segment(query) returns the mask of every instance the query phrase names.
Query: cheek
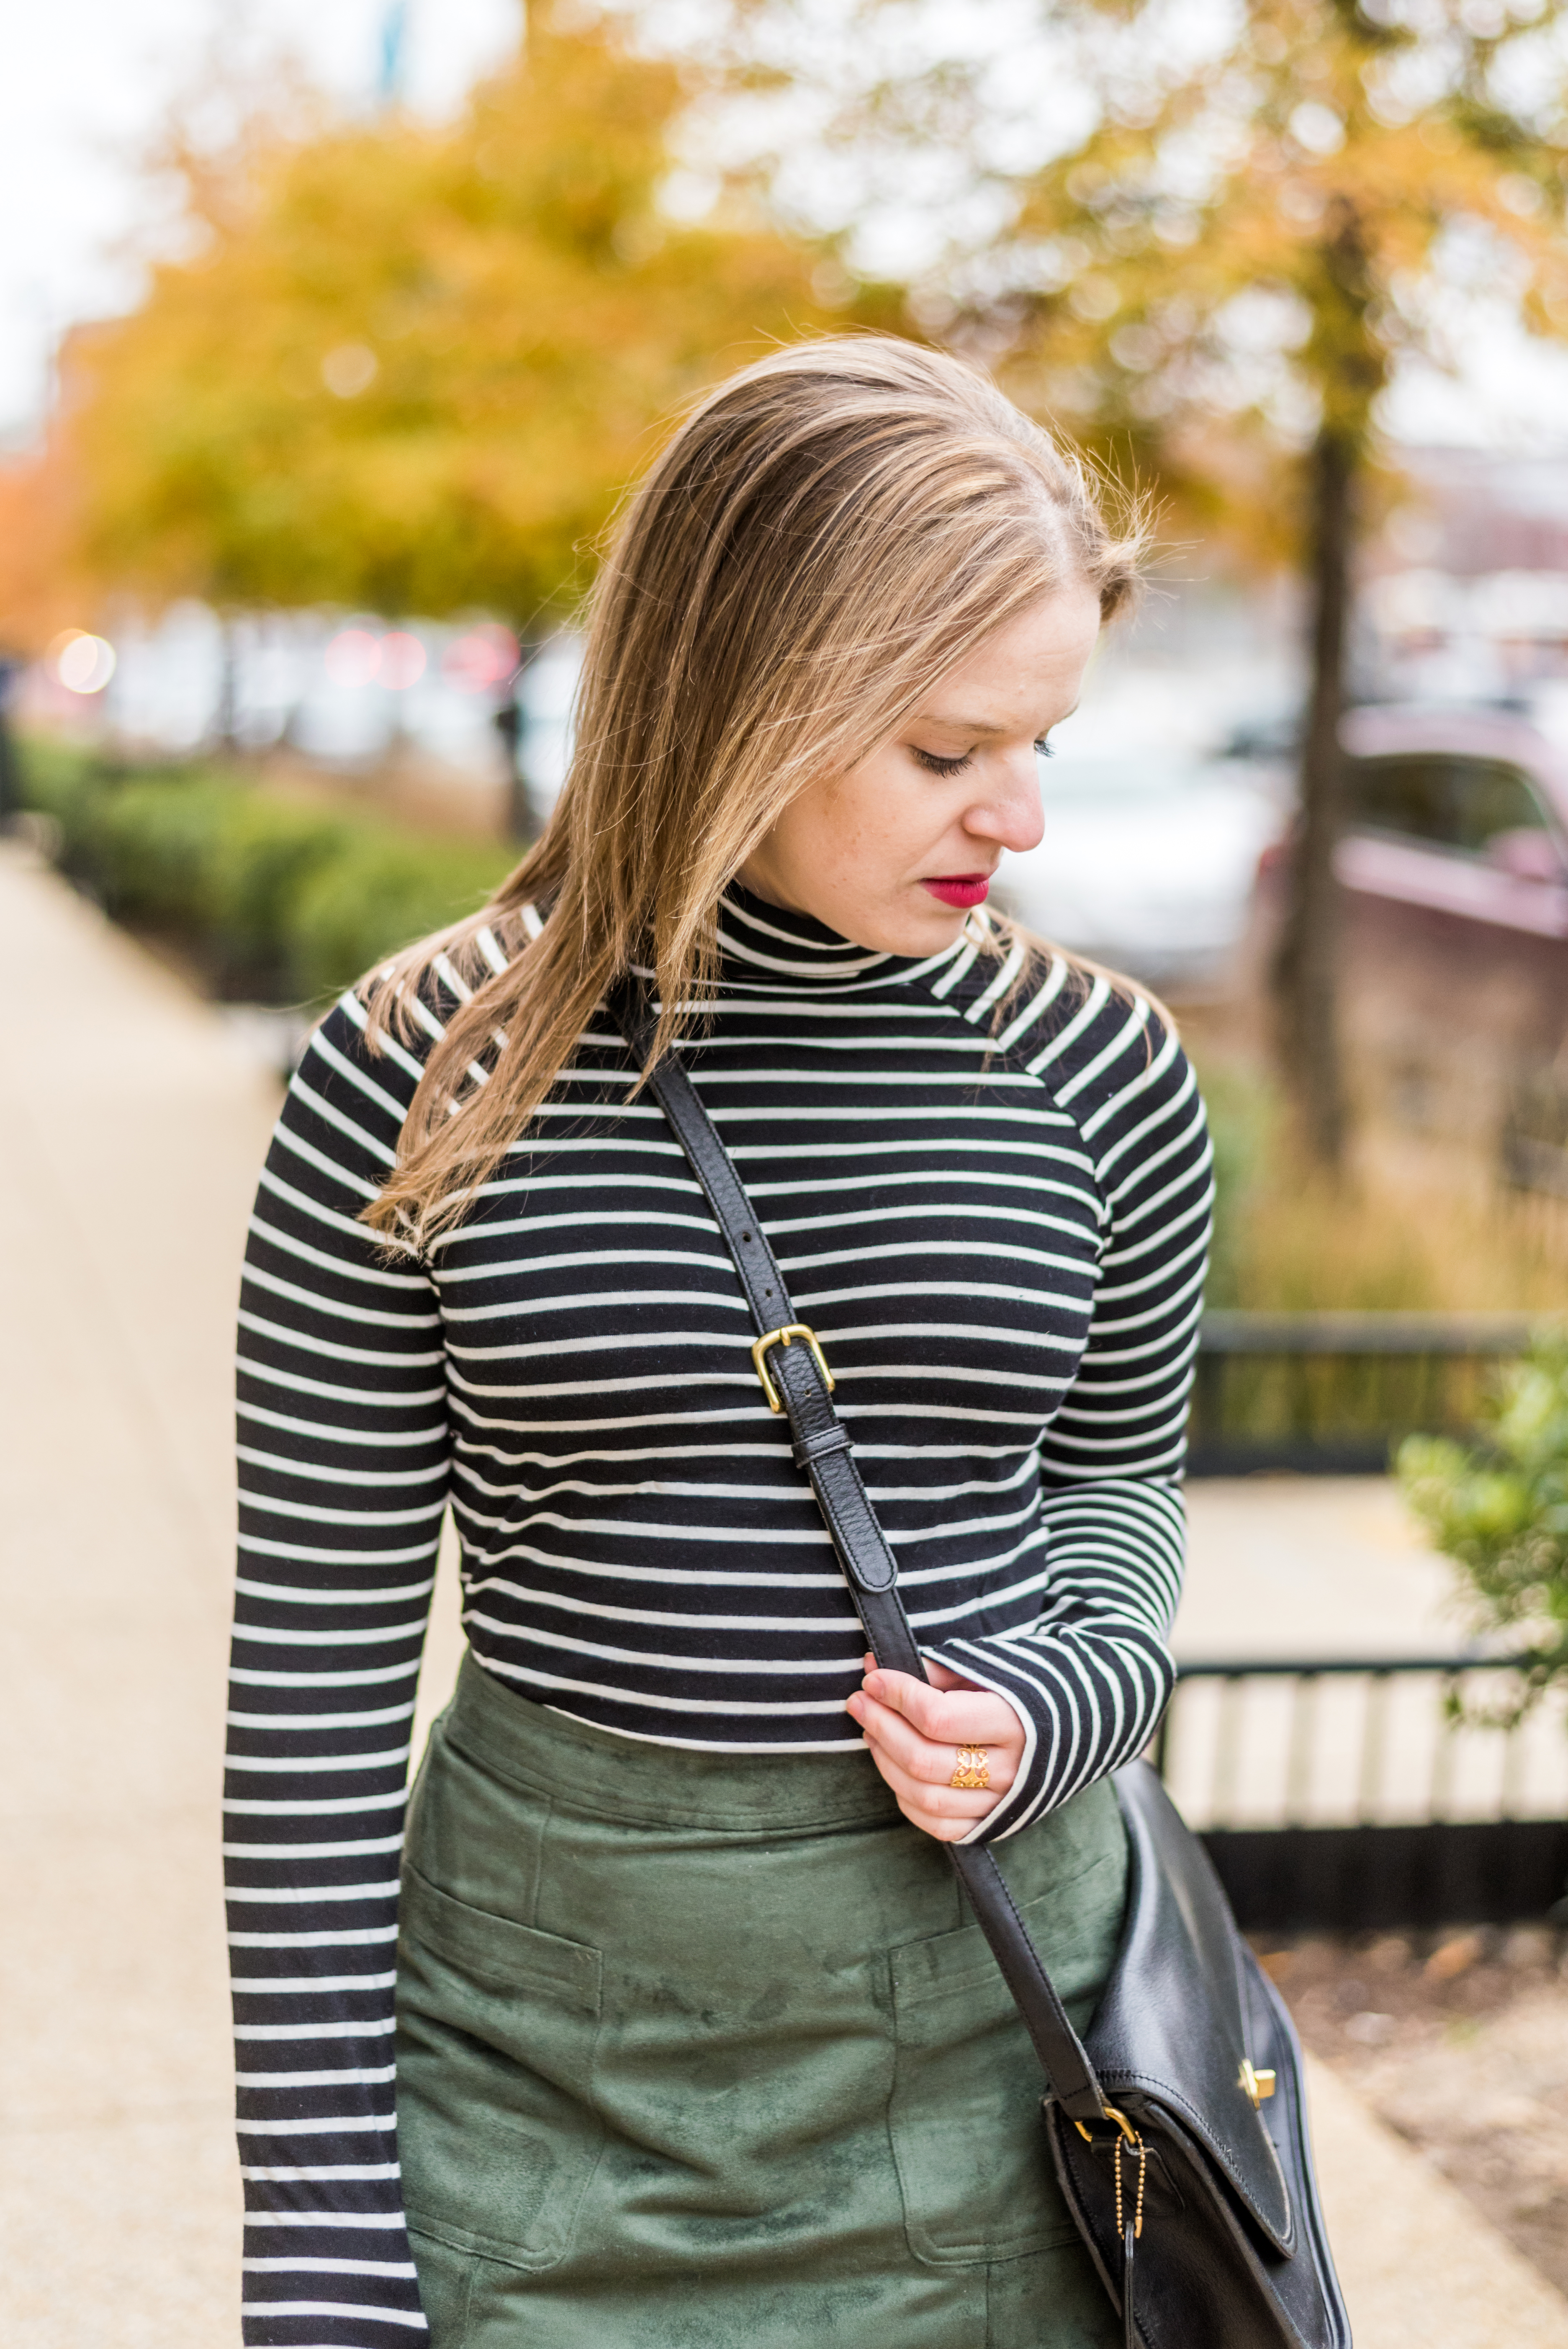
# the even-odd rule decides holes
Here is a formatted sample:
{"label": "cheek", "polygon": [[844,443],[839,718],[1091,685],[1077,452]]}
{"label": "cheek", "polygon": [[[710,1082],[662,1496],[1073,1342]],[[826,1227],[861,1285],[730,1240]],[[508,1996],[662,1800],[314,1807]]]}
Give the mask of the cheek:
{"label": "cheek", "polygon": [[770,854],[780,870],[797,890],[827,869],[841,846],[843,826],[836,818],[830,803],[814,790],[792,804],[776,824],[770,841]]}
{"label": "cheek", "polygon": [[859,794],[841,784],[811,789],[791,806],[777,828],[777,846],[797,880],[804,883],[828,874],[847,863],[859,861],[864,855],[867,820],[871,811]]}
{"label": "cheek", "polygon": [[941,829],[942,819],[929,791],[896,759],[875,755],[841,780],[816,812],[814,834],[818,853],[829,857],[853,854],[859,862],[871,858],[891,864],[901,864],[922,852],[927,833]]}

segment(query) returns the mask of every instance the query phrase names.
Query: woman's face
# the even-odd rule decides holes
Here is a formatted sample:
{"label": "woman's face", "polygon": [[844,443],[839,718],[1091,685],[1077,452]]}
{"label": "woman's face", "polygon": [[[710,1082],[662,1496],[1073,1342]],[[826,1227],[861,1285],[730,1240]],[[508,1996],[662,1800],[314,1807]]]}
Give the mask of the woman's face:
{"label": "woman's face", "polygon": [[970,908],[982,903],[1005,848],[1022,851],[1037,845],[1044,832],[1036,748],[1075,707],[1099,626],[1099,598],[1088,585],[1075,585],[1044,599],[998,628],[941,678],[898,730],[851,771],[812,784],[794,801],[740,871],[743,885],[771,903],[810,915],[841,935],[872,950],[924,957],[954,942]]}

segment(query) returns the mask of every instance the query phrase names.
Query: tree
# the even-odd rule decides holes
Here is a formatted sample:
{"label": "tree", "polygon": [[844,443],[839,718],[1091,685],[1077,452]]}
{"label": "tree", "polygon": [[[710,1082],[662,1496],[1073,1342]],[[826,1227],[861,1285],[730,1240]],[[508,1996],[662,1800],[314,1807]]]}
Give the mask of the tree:
{"label": "tree", "polygon": [[396,116],[285,134],[263,122],[218,160],[186,152],[188,253],[158,267],[138,311],[72,339],[61,427],[77,484],[78,541],[98,578],[154,599],[194,594],[222,609],[330,601],[397,616],[490,608],[526,634],[586,584],[586,551],[671,406],[765,342],[823,326],[832,314],[812,288],[818,253],[738,211],[684,225],[660,207],[672,163],[665,138],[686,97],[676,67],[638,56],[610,26],[558,19],[538,7],[518,60],[478,90],[455,126],[429,129]]}
{"label": "tree", "polygon": [[1568,1684],[1568,1338],[1560,1330],[1539,1332],[1523,1361],[1510,1368],[1480,1430],[1485,1449],[1473,1452],[1448,1439],[1410,1436],[1400,1448],[1397,1465],[1407,1502],[1439,1549],[1463,1569],[1462,1599],[1478,1634],[1528,1640],[1519,1700],[1504,1718],[1522,1718],[1552,1687]]}
{"label": "tree", "polygon": [[[1340,824],[1339,727],[1355,536],[1379,450],[1379,398],[1402,358],[1449,359],[1449,294],[1469,276],[1539,335],[1568,333],[1564,87],[1568,6],[1552,0],[1244,0],[1192,61],[1193,11],[1179,24],[1157,0],[1006,10],[1007,45],[986,56],[981,6],[966,25],[971,53],[887,73],[839,114],[840,148],[943,156],[954,213],[982,222],[946,251],[914,299],[932,330],[978,351],[1027,409],[1058,418],[1115,459],[1163,483],[1186,509],[1305,565],[1312,582],[1311,685],[1302,761],[1300,823],[1275,975],[1279,1053],[1308,1148],[1326,1165],[1339,1163],[1346,1128],[1336,1000],[1336,895],[1332,858]],[[788,56],[772,0],[738,0],[738,50]],[[1058,152],[1044,163],[1016,162],[1028,108],[1047,116],[1055,104]],[[868,0],[861,16],[872,30],[890,12]],[[1080,109],[1078,128],[1065,127],[1064,88]]]}
{"label": "tree", "polygon": [[0,653],[31,657],[42,652],[53,636],[92,613],[97,592],[95,582],[84,576],[75,553],[76,511],[73,478],[56,433],[39,450],[0,468]]}

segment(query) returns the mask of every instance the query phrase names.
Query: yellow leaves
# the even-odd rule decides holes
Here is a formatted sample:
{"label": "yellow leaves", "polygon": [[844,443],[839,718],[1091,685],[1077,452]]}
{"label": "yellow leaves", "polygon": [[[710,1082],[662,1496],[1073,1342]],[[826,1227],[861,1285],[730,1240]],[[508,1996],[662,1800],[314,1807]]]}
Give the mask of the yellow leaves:
{"label": "yellow leaves", "polygon": [[531,11],[527,53],[476,92],[462,119],[438,131],[398,119],[253,138],[232,172],[214,171],[191,198],[209,231],[201,261],[160,267],[141,308],[75,355],[66,430],[83,491],[84,543],[102,576],[160,596],[191,591],[224,603],[322,599],[428,614],[487,603],[523,624],[583,583],[583,554],[671,404],[769,338],[817,329],[830,318],[810,283],[817,254],[764,230],[717,218],[696,228],[663,217],[658,202],[681,87],[670,67],[632,56],[604,26],[562,29],[542,6]]}
{"label": "yellow leaves", "polygon": [[[1157,112],[1114,102],[1083,148],[1019,183],[1019,205],[1002,243],[1045,257],[1035,295],[1020,302],[1008,380],[1060,396],[1077,428],[1133,445],[1141,460],[1195,496],[1203,469],[1241,533],[1255,537],[1261,492],[1279,530],[1280,497],[1228,461],[1242,435],[1291,464],[1316,419],[1369,462],[1378,395],[1399,352],[1421,347],[1434,309],[1428,294],[1460,236],[1496,240],[1495,289],[1518,291],[1529,324],[1568,333],[1568,266],[1563,238],[1564,155],[1530,118],[1509,115],[1463,44],[1475,29],[1431,24],[1375,0],[1250,0],[1230,52],[1161,86]],[[1538,25],[1568,23],[1568,0],[1540,0]],[[1273,302],[1279,332],[1253,334],[1269,305]],[[1305,314],[1305,331],[1285,330],[1286,312]]]}

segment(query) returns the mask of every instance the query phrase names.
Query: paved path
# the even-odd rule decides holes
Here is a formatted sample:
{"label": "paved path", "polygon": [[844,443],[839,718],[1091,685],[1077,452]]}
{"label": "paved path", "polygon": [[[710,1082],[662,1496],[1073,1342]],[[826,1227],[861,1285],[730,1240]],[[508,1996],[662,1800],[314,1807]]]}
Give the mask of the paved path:
{"label": "paved path", "polygon": [[[236,2337],[239,2198],[232,2142],[218,1854],[218,1808],[231,1508],[228,1467],[231,1322],[240,1238],[275,1094],[220,1021],[17,850],[0,848],[0,1101],[4,1101],[0,1516],[0,1878],[7,1891],[0,1954],[0,2339],[7,2349],[227,2349]],[[1363,2349],[1568,2349],[1568,2305],[1334,2080],[1318,2082],[1324,2181]],[[1291,1486],[1265,1485],[1204,1501],[1198,1594],[1250,1572],[1318,1502]],[[428,1664],[427,1718],[450,1678],[458,1646],[449,1583]],[[1290,1567],[1292,1622],[1312,1618],[1311,1550]],[[1357,1603],[1354,1578],[1332,1599],[1337,1612]]]}
{"label": "paved path", "polygon": [[1386,1657],[1450,1654],[1463,1643],[1466,1630],[1452,1604],[1455,1569],[1423,1546],[1390,1479],[1372,1477],[1196,1479],[1188,1486],[1191,1563],[1174,1636],[1175,1651],[1187,1661],[1284,1657]]}
{"label": "paved path", "polygon": [[8,1924],[0,1942],[0,2334],[11,2349],[217,2349],[236,2338],[238,2184],[232,2147],[218,1835],[230,1526],[230,1357],[237,1253],[276,1089],[230,1046],[218,1021],[71,894],[8,849],[0,857],[0,957],[7,1014],[0,1038],[4,1421],[0,1818]]}

